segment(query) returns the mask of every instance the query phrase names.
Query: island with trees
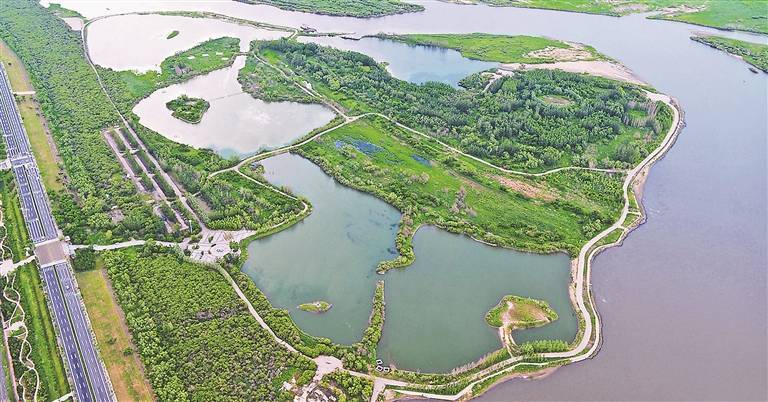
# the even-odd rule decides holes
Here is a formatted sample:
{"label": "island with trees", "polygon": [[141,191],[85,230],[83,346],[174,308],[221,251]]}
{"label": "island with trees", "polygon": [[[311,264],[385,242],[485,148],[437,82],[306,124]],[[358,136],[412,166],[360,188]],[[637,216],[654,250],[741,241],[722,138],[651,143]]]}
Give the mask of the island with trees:
{"label": "island with trees", "polygon": [[204,114],[210,106],[209,102],[200,98],[193,98],[183,94],[176,98],[166,103],[167,108],[172,111],[172,116],[188,123],[195,124],[199,123],[201,121]]}

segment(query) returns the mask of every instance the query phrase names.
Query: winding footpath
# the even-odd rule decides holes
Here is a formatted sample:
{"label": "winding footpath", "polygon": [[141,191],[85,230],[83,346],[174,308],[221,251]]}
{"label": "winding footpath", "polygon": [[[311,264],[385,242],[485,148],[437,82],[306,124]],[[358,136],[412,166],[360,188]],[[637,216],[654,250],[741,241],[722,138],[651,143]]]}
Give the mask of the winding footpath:
{"label": "winding footpath", "polygon": [[[401,394],[413,397],[447,400],[457,400],[473,397],[473,387],[485,381],[500,382],[501,376],[510,375],[522,364],[544,368],[555,362],[559,364],[579,362],[594,356],[599,349],[601,342],[601,323],[591,293],[591,261],[602,250],[619,244],[632,228],[623,226],[624,221],[631,212],[630,185],[642,185],[648,169],[666,153],[674,143],[683,125],[681,112],[675,101],[668,96],[647,91],[648,98],[654,101],[660,101],[670,106],[673,112],[673,121],[661,144],[642,161],[631,170],[605,169],[571,166],[535,173],[506,169],[457,149],[425,133],[404,125],[381,113],[366,113],[355,116],[348,116],[336,105],[310,88],[293,80],[295,85],[335,111],[345,121],[293,144],[246,158],[234,166],[211,173],[210,177],[229,171],[235,171],[257,183],[272,188],[242,173],[240,169],[247,164],[300,147],[327,133],[367,116],[379,116],[406,130],[438,143],[451,151],[505,173],[526,176],[539,177],[567,170],[587,170],[612,173],[626,173],[622,188],[624,201],[619,220],[584,244],[575,260],[572,286],[574,307],[583,324],[579,342],[570,351],[540,354],[549,361],[539,363],[523,362],[524,356],[515,356],[478,371],[469,377],[437,386],[431,386],[369,375],[344,369],[338,359],[328,356],[320,356],[313,359],[318,365],[317,381],[326,373],[338,369],[358,377],[366,378],[374,382],[374,392],[370,400],[375,402],[387,387],[408,387],[426,390],[467,383],[460,391],[449,395],[424,391],[396,390]],[[236,283],[227,272],[219,267],[219,271],[227,280],[259,324],[280,345],[290,351],[299,353],[293,346],[278,337],[261,317]],[[98,72],[87,51],[86,32],[88,25],[95,20],[91,20],[83,26],[82,35],[87,59],[98,77]],[[621,230],[621,236],[613,244],[597,245],[616,230]],[[175,182],[167,177],[185,207],[190,209]],[[133,133],[125,119],[114,104],[99,77],[100,84],[128,129]],[[282,69],[264,62],[290,79]],[[307,398],[308,389],[304,388],[299,398]],[[304,213],[310,207],[305,203]],[[644,214],[641,207],[640,218]],[[146,150],[142,142],[140,147]],[[160,169],[163,175],[168,175]]]}

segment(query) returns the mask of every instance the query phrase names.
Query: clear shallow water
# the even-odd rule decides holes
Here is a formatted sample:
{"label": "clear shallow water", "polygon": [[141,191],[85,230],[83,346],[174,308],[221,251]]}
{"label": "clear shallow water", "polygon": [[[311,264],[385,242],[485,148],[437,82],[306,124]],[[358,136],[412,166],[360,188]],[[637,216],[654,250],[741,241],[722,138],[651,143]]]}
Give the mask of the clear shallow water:
{"label": "clear shallow water", "polygon": [[[88,48],[93,61],[100,66],[117,70],[133,70],[141,72],[152,70],[160,71],[160,64],[168,57],[211,39],[226,37],[240,38],[241,51],[247,51],[252,40],[267,40],[288,36],[287,32],[268,30],[227,22],[221,20],[161,15],[121,15],[95,21],[88,27]],[[170,39],[166,37],[174,30],[179,31],[178,35]]]}
{"label": "clear shallow water", "polygon": [[356,51],[370,56],[378,62],[384,62],[388,64],[387,69],[394,77],[414,83],[423,83],[429,81],[435,81],[445,83],[457,87],[460,80],[468,75],[495,67],[499,63],[486,62],[468,59],[464,57],[457,51],[434,47],[408,45],[400,42],[375,38],[363,38],[359,40],[349,40],[338,37],[313,37],[299,39],[303,42],[311,42],[340,49]]}
{"label": "clear shallow water", "polygon": [[[185,82],[160,89],[138,103],[133,110],[140,118],[140,123],[175,141],[196,147],[212,149],[225,157],[234,156],[241,157],[252,154],[261,149],[272,148],[288,144],[315,128],[320,127],[332,120],[335,114],[325,106],[285,102],[266,102],[253,98],[250,94],[244,93],[237,79],[238,72],[245,64],[245,56],[238,56],[232,66],[197,77]],[[199,124],[190,124],[172,116],[172,112],[164,104],[182,94],[207,100],[211,105]]]}
{"label": "clear shallow water", "polygon": [[[249,258],[243,269],[278,307],[288,309],[299,326],[310,333],[348,344],[358,341],[367,323],[376,282],[384,279],[387,306],[384,336],[378,352],[380,357],[401,367],[426,371],[444,371],[473,360],[501,347],[496,332],[484,322],[484,314],[506,294],[514,294],[548,300],[562,318],[547,327],[519,332],[517,340],[550,337],[572,340],[578,327],[568,299],[569,261],[566,255],[539,256],[486,246],[463,236],[453,235],[432,227],[420,228],[414,239],[416,262],[408,268],[379,275],[375,272],[377,262],[394,257],[394,239],[400,214],[390,206],[375,198],[339,185],[318,167],[299,156],[285,154],[263,161],[268,181],[308,197],[314,208],[312,214],[303,222],[292,228],[249,245]],[[315,300],[324,300],[333,304],[332,309],[322,315],[299,311],[295,306]]]}
{"label": "clear shallow water", "polygon": [[539,35],[586,43],[625,64],[658,89],[677,98],[685,109],[687,126],[669,154],[651,170],[643,197],[650,220],[626,240],[623,247],[605,252],[594,261],[592,277],[605,337],[601,352],[594,359],[558,370],[555,374],[541,381],[512,381],[494,388],[479,401],[539,400],[766,400],[766,315],[767,217],[766,212],[766,156],[768,75],[750,73],[743,62],[690,40],[690,35],[700,31],[765,43],[765,36],[726,32],[673,22],[649,20],[636,16],[619,18],[539,10],[455,5],[425,1],[426,12],[368,20],[309,15],[232,2],[87,2],[62,0],[63,5],[89,16],[136,9],[206,9],[248,18],[292,25],[309,24],[322,29],[363,33],[392,32],[480,32]]}

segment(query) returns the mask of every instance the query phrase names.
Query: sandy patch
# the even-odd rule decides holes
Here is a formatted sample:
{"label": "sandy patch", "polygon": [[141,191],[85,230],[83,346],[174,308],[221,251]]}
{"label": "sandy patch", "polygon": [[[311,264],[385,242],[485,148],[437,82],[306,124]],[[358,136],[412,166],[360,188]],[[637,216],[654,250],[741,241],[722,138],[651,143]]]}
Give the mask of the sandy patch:
{"label": "sandy patch", "polygon": [[522,194],[530,198],[536,198],[551,201],[556,198],[553,194],[546,190],[521,181],[516,180],[500,175],[490,175],[491,178],[508,188],[514,191]]}
{"label": "sandy patch", "polygon": [[625,4],[619,5],[613,8],[613,11],[620,14],[631,13],[644,12],[649,10],[649,6],[642,4],[636,4],[629,3],[631,4]]}
{"label": "sandy patch", "polygon": [[682,5],[670,7],[666,7],[659,10],[662,15],[669,16],[673,16],[682,14],[693,13],[703,11],[707,9],[707,5],[693,6],[687,5],[683,3]]}
{"label": "sandy patch", "polygon": [[584,73],[588,74],[639,85],[645,85],[646,83],[636,76],[632,71],[625,67],[616,63],[602,60],[594,61],[573,61],[539,64],[529,64],[515,63],[501,64],[500,74],[509,74],[515,71],[535,69],[555,69],[568,72],[577,73]]}
{"label": "sandy patch", "polygon": [[572,61],[583,60],[593,58],[593,56],[591,52],[585,49],[581,45],[575,46],[572,43],[570,48],[564,48],[548,47],[530,52],[526,54],[526,57],[534,58],[551,59],[562,61]]}

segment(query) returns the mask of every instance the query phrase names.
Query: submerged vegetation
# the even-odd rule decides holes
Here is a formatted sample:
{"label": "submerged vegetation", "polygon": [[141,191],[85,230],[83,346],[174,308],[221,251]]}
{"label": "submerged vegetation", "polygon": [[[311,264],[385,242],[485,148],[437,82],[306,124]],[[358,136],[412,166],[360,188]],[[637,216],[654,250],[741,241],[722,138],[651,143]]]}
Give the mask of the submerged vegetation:
{"label": "submerged vegetation", "polygon": [[748,63],[767,73],[768,73],[768,45],[765,44],[755,43],[734,39],[715,36],[694,36],[690,39],[708,45],[716,49],[723,51],[741,58]]}
{"label": "submerged vegetation", "polygon": [[[339,104],[351,113],[378,112],[473,155],[506,168],[535,172],[571,165],[610,168],[627,168],[651,151],[660,140],[663,127],[662,115],[671,114],[665,105],[650,102],[642,89],[636,86],[596,77],[551,70],[533,70],[495,77],[489,83],[482,79],[484,74],[475,74],[461,82],[466,89],[456,89],[446,84],[431,82],[419,85],[396,79],[370,57],[359,53],[285,40],[258,43],[256,51],[275,65],[295,72],[318,92]],[[566,99],[568,104],[553,105],[542,98],[549,95]],[[626,153],[616,151],[622,145],[635,151]]]}
{"label": "submerged vegetation", "polygon": [[377,35],[381,38],[399,41],[412,45],[433,46],[457,50],[465,57],[472,59],[505,63],[548,63],[561,60],[553,50],[568,51],[570,59],[593,60],[601,57],[594,48],[586,46],[570,44],[562,41],[539,37],[519,35],[515,36],[480,33],[470,34],[417,34],[395,35]]}
{"label": "submerged vegetation", "polygon": [[286,10],[338,16],[365,17],[373,17],[419,11],[425,10],[422,6],[399,0],[238,0],[246,3],[265,4],[274,6]]}
{"label": "submerged vegetation", "polygon": [[180,95],[180,96],[166,103],[167,108],[172,111],[172,116],[189,123],[195,124],[200,122],[204,114],[210,106],[209,102],[200,98],[193,98],[186,95]]}

